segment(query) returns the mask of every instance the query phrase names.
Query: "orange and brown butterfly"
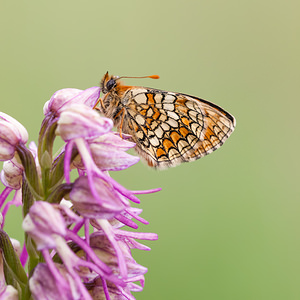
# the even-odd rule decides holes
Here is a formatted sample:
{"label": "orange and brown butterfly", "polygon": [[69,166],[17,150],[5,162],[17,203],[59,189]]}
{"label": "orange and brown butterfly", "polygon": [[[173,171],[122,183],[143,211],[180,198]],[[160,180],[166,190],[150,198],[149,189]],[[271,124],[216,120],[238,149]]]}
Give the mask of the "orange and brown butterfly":
{"label": "orange and brown butterfly", "polygon": [[120,134],[122,137],[122,132],[131,136],[131,140],[136,143],[135,149],[142,158],[145,159],[149,166],[160,169],[175,166],[183,162],[193,161],[202,157],[212,152],[220,147],[231,134],[235,127],[235,118],[220,107],[203,99],[181,93],[172,92],[151,88],[135,86],[127,86],[122,83],[121,78],[151,78],[156,79],[160,77],[156,75],[140,77],[121,77],[109,75],[107,72],[102,79],[100,85],[104,97],[99,99],[100,104],[98,108],[106,117],[110,118],[114,121],[114,125],[120,130]]}

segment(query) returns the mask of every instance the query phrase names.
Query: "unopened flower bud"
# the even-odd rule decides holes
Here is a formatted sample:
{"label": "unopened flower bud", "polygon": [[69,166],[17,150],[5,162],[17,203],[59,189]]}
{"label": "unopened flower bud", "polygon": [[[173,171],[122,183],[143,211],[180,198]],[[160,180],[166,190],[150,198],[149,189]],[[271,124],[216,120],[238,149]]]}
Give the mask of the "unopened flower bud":
{"label": "unopened flower bud", "polygon": [[3,168],[0,175],[0,179],[3,184],[7,187],[17,190],[21,188],[23,173],[24,170],[22,165],[17,162],[16,159],[12,158],[14,159],[6,161],[3,164]]}
{"label": "unopened flower bud", "polygon": [[15,153],[16,147],[19,143],[25,144],[28,139],[28,134],[24,126],[17,121],[13,118],[6,114],[0,111],[0,161],[5,161],[13,158]]}

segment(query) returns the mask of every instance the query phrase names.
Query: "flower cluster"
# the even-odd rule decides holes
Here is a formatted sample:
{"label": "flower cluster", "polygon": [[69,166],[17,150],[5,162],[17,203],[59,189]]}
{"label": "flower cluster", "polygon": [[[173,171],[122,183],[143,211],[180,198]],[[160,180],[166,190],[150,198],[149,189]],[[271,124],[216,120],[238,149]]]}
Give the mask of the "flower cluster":
{"label": "flower cluster", "polygon": [[[129,191],[109,176],[108,171],[117,171],[125,169],[136,163],[140,159],[125,152],[135,145],[124,135],[120,136],[112,131],[113,122],[92,109],[99,97],[100,89],[95,87],[86,90],[66,89],[57,91],[44,106],[44,119],[41,127],[37,147],[32,141],[27,148],[28,133],[20,123],[4,113],[0,113],[0,160],[4,161],[0,179],[5,187],[0,197],[0,250],[0,299],[134,299],[131,292],[142,291],[144,283],[144,275],[148,270],[136,262],[131,255],[131,249],[150,250],[147,246],[138,243],[135,239],[156,240],[158,235],[152,233],[141,233],[122,229],[125,225],[137,230],[138,226],[134,220],[148,225],[147,221],[139,216],[142,210],[131,207],[130,202],[140,203],[136,195],[155,192],[161,189],[141,191]],[[10,238],[3,229],[7,211],[11,205],[22,206],[25,241],[22,249],[18,242]],[[66,142],[57,155],[53,155],[53,143],[58,135]],[[7,201],[8,194],[15,192],[11,201]]]}

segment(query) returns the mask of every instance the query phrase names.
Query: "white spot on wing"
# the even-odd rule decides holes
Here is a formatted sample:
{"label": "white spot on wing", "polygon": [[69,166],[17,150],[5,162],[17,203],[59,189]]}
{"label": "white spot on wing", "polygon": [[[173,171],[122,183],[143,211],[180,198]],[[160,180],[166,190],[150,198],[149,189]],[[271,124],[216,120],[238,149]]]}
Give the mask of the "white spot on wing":
{"label": "white spot on wing", "polygon": [[138,94],[134,96],[134,100],[135,100],[137,104],[145,104],[147,99],[145,95],[146,94],[140,93],[142,94]]}
{"label": "white spot on wing", "polygon": [[162,123],[161,126],[164,131],[169,131],[170,130],[170,126],[166,123]]}
{"label": "white spot on wing", "polygon": [[178,157],[180,157],[180,155],[178,151],[174,149],[170,149],[168,154],[169,158],[170,159],[174,159]]}
{"label": "white spot on wing", "polygon": [[164,102],[163,107],[164,110],[173,111],[175,110],[174,104],[170,103],[165,103]]}
{"label": "white spot on wing", "polygon": [[147,111],[147,116],[150,117],[154,114],[153,109],[150,107]]}
{"label": "white spot on wing", "polygon": [[140,115],[136,115],[135,117],[135,121],[139,124],[143,125],[145,122],[145,121],[144,117]]}
{"label": "white spot on wing", "polygon": [[171,118],[176,120],[179,119],[178,113],[177,115],[175,112],[171,111],[166,111],[167,115]]}
{"label": "white spot on wing", "polygon": [[158,138],[162,138],[162,137],[164,133],[164,132],[161,127],[157,127],[159,128],[155,129],[155,131],[154,131],[156,135]]}
{"label": "white spot on wing", "polygon": [[149,138],[149,140],[152,146],[156,147],[159,146],[160,143],[157,137],[158,136],[153,136]]}
{"label": "white spot on wing", "polygon": [[155,102],[157,103],[161,103],[162,98],[162,94],[156,94],[154,97]]}
{"label": "white spot on wing", "polygon": [[187,107],[192,110],[195,110],[195,103],[192,101],[187,101],[186,104]]}
{"label": "white spot on wing", "polygon": [[178,122],[173,119],[171,119],[169,118],[166,122],[171,126],[175,128],[179,127],[178,126]]}
{"label": "white spot on wing", "polygon": [[175,98],[174,94],[169,93],[165,96],[164,101],[164,102],[168,102],[171,103],[169,102],[173,103],[175,101],[176,97]]}
{"label": "white spot on wing", "polygon": [[135,88],[137,89],[132,89],[131,92],[132,92],[132,96],[134,97],[139,94],[144,94],[148,91],[146,89],[140,88]]}

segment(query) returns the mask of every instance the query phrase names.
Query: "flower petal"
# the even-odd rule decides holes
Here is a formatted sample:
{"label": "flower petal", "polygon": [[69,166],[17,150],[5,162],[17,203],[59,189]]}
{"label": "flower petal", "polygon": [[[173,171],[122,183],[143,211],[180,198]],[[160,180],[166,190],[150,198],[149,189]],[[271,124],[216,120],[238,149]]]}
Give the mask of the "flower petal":
{"label": "flower petal", "polygon": [[78,138],[93,138],[106,133],[112,129],[113,125],[113,121],[107,118],[101,117],[98,113],[87,106],[77,104],[71,107],[70,107],[62,112],[58,121],[58,125],[56,133],[61,136],[63,140],[67,141]]}
{"label": "flower petal", "polygon": [[76,104],[84,104],[90,107],[93,107],[99,98],[100,92],[100,87],[92,87],[85,90],[81,90],[72,88],[68,88],[60,90],[54,93],[50,100],[45,103],[44,108],[44,113],[45,115],[51,112],[56,113],[60,113],[62,109],[66,109],[69,106]]}

